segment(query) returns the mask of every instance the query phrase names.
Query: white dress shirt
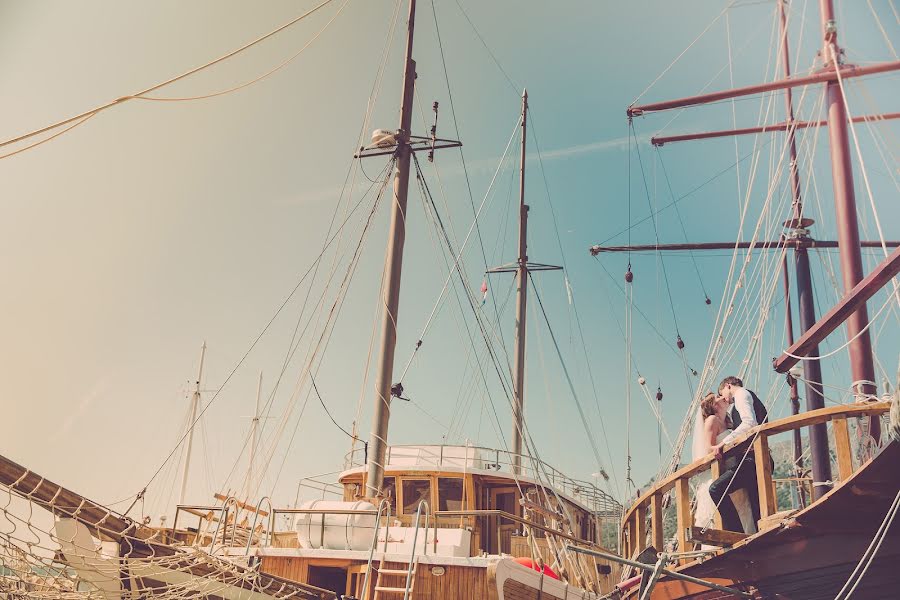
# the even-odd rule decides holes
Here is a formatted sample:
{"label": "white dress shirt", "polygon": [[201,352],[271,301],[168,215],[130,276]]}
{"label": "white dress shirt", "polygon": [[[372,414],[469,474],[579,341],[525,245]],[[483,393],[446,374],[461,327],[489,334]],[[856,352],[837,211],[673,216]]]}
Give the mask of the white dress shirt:
{"label": "white dress shirt", "polygon": [[734,402],[731,410],[739,412],[741,423],[728,435],[724,438],[723,443],[727,444],[733,442],[758,424],[753,406],[753,400],[751,394],[745,389],[741,387],[734,387]]}

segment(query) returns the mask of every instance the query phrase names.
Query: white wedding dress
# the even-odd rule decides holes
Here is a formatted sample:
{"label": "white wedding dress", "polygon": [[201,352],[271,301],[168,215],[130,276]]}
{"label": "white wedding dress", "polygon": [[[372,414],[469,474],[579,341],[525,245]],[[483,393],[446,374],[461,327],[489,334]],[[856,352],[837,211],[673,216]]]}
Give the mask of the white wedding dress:
{"label": "white wedding dress", "polygon": [[[704,528],[714,528],[714,517],[716,513],[716,507],[710,495],[709,490],[712,482],[711,475],[696,490],[696,505],[694,517],[694,526]],[[730,497],[740,518],[745,533],[755,533],[757,529],[753,517],[748,493],[746,489],[741,489],[731,492]],[[731,432],[725,429],[717,438],[718,444]],[[729,458],[723,469],[732,467],[737,458]],[[718,546],[703,545],[703,549],[712,549]]]}

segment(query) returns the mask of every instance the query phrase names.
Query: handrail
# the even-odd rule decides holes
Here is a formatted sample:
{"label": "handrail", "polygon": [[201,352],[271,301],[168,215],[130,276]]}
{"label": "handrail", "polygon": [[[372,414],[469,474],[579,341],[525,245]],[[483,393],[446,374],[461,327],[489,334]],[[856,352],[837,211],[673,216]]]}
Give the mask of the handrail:
{"label": "handrail", "polygon": [[429,521],[429,506],[426,500],[420,500],[417,507],[415,518],[416,524],[413,535],[411,556],[407,572],[407,576],[404,596],[404,600],[408,600],[411,586],[415,562],[417,561],[416,554],[416,550],[417,538],[420,525],[420,519],[423,505],[425,509],[425,540],[423,546],[423,554],[427,557],[428,543],[427,536]]}
{"label": "handrail", "polygon": [[655,572],[664,574],[672,578],[696,584],[711,589],[724,592],[731,595],[741,598],[750,598],[754,597],[750,593],[717,584],[677,572],[662,568],[663,563],[668,562],[669,557],[664,552],[656,566],[642,563],[634,561],[610,554],[606,553],[597,552],[572,546],[566,546],[566,550],[574,552],[588,555],[640,569],[651,573]]}
{"label": "handrail", "polygon": [[[270,513],[275,512],[269,496],[263,496],[257,503],[253,521],[248,534],[248,538],[245,555],[249,555],[250,548],[252,541],[255,528],[260,512],[260,506],[264,500],[268,502]],[[269,544],[271,533],[271,527],[268,526],[265,539],[266,540],[265,545]]]}
{"label": "handrail", "polygon": [[[238,500],[233,496],[227,496],[223,503],[221,515],[216,527],[215,532],[211,540],[210,547],[210,554],[214,554],[214,549],[216,541],[218,537],[219,530],[223,521],[227,521],[228,511],[227,509],[230,501],[236,508]],[[223,542],[222,547],[226,547],[225,538],[227,535],[227,522],[226,523],[226,527],[223,533]],[[233,543],[236,532],[234,532],[232,538],[232,546]],[[198,532],[198,541],[199,539],[199,530]]]}
{"label": "handrail", "polygon": [[[631,554],[643,545],[648,533],[654,548],[664,545],[663,532],[663,495],[675,487],[674,501],[677,519],[677,539],[679,548],[685,549],[692,536],[693,512],[691,508],[690,478],[706,470],[711,470],[713,479],[719,476],[722,465],[712,453],[679,470],[650,488],[634,502],[624,517],[621,526],[622,537],[626,540],[625,555]],[[769,456],[769,438],[773,435],[832,421],[840,480],[845,482],[853,473],[852,451],[848,428],[848,418],[883,414],[889,410],[890,404],[885,402],[835,406],[796,415],[751,428],[742,438],[728,445],[724,453],[726,457],[746,456],[752,450],[758,456]],[[778,508],[777,497],[772,476],[773,468],[769,460],[759,460],[755,462],[756,486],[747,493],[758,494],[761,520],[776,515]],[[650,518],[649,530],[647,524],[648,511]]]}
{"label": "handrail", "polygon": [[390,516],[391,508],[388,499],[384,497],[379,504],[376,519],[373,538],[364,579],[362,590],[363,597],[368,599],[368,586],[374,553],[377,546],[380,523],[383,507],[386,507],[386,530],[384,550],[386,554],[387,542],[389,536],[388,531],[390,524]]}
{"label": "handrail", "polygon": [[[744,449],[758,435],[768,436],[829,421],[836,417],[858,417],[884,413],[890,409],[890,402],[875,402],[866,404],[833,406],[803,413],[754,427],[740,439],[726,446],[723,450],[726,457],[737,454],[738,447]],[[703,471],[717,459],[714,453],[708,455],[686,466],[657,483],[633,502],[630,509],[623,515],[623,523],[628,522],[638,508],[646,504],[654,495],[666,492],[672,488],[678,480],[689,478]]]}
{"label": "handrail", "polygon": [[[486,457],[479,457],[469,451],[493,453],[494,464],[500,467],[505,465],[510,473],[515,463],[514,458],[525,459],[521,461],[523,474],[539,481],[545,478],[550,480],[546,484],[552,486],[583,500],[597,504],[611,504],[618,507],[619,503],[611,496],[596,486],[593,482],[572,478],[546,462],[526,454],[518,453],[486,447],[466,445],[451,446],[447,445],[429,445],[398,445],[389,447],[388,462],[390,464],[390,451],[399,449],[416,450],[421,451],[413,459],[417,461],[423,461],[425,466],[441,467],[448,461],[464,461],[465,463],[490,460]],[[363,450],[357,449],[348,453],[345,457],[345,461],[351,469],[365,466],[354,458]],[[448,456],[446,449],[457,448],[464,451],[463,456]],[[540,466],[536,469],[530,465],[531,460]],[[545,471],[547,475],[542,476],[541,471]],[[435,452],[427,451],[433,447]]]}

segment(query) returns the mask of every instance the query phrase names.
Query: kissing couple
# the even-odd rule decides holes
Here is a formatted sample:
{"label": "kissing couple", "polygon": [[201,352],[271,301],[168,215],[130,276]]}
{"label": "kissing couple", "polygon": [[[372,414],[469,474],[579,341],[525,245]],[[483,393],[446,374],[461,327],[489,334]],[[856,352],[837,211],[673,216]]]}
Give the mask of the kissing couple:
{"label": "kissing couple", "polygon": [[[695,423],[693,445],[693,459],[697,460],[714,452],[719,460],[723,459],[723,447],[742,437],[752,428],[767,421],[768,415],[765,407],[753,391],[744,388],[741,378],[730,376],[723,379],[718,388],[718,394],[709,393],[701,400]],[[698,527],[710,528],[716,510],[720,513],[723,529],[736,532],[755,533],[760,516],[759,499],[756,486],[756,458],[751,450],[737,456],[729,457],[722,466],[719,477],[707,481],[698,488],[694,522]],[[762,458],[771,461],[771,457]]]}

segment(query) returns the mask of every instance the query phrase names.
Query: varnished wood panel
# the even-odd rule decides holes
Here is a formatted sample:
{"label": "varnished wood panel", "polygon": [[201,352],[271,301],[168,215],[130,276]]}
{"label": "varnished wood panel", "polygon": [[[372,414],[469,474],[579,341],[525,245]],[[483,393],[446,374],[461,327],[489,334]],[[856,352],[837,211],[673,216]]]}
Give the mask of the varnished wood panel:
{"label": "varnished wood panel", "polygon": [[639,551],[643,551],[647,544],[647,507],[645,506],[639,508],[636,514],[635,534],[634,547]]}
{"label": "varnished wood panel", "polygon": [[[443,566],[444,574],[436,577],[432,572],[433,565],[419,563],[417,568],[412,597],[416,600],[444,600],[470,598],[482,599],[491,597],[485,568],[448,565]],[[308,578],[309,566],[326,566],[349,567],[350,572],[365,572],[366,562],[335,559],[322,559],[303,557],[262,557],[262,571],[298,582],[306,582]],[[405,587],[405,575],[383,575],[380,585],[394,587]],[[374,591],[374,587],[377,580],[377,568],[380,562],[377,556],[373,562],[373,571],[370,577],[370,590]],[[404,570],[408,568],[408,563],[386,562],[384,566],[388,569]],[[352,594],[361,593],[361,590],[346,590]],[[362,586],[363,577],[359,577],[359,585]],[[348,583],[353,581],[348,574]]]}
{"label": "varnished wood panel", "polygon": [[683,552],[690,550],[688,544],[686,530],[693,525],[693,517],[690,507],[690,491],[689,480],[685,478],[676,481],[676,507],[678,551]]}
{"label": "varnished wood panel", "polygon": [[841,417],[833,419],[833,428],[840,481],[846,481],[853,473],[853,464],[848,423],[846,418]]}
{"label": "varnished wood panel", "polygon": [[764,518],[774,514],[776,511],[776,498],[773,488],[771,462],[767,459],[770,456],[768,442],[768,438],[763,434],[759,434],[755,440],[753,446],[755,457],[757,479],[760,507],[760,517]]}
{"label": "varnished wood panel", "polygon": [[663,508],[662,510],[663,494],[654,494],[651,498],[650,506],[651,518],[651,535],[653,547],[659,551],[663,551],[664,535]]}

